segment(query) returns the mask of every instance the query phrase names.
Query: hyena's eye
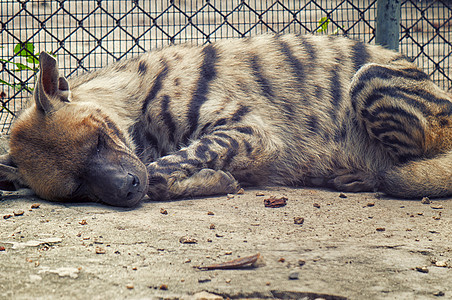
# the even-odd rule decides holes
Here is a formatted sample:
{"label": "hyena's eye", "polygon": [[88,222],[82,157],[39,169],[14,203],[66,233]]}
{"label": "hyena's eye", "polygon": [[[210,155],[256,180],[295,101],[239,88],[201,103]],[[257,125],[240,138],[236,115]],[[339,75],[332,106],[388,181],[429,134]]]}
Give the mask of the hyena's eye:
{"label": "hyena's eye", "polygon": [[102,149],[103,148],[105,143],[103,138],[101,134],[100,136],[99,134],[98,139],[96,147],[96,152],[99,153]]}

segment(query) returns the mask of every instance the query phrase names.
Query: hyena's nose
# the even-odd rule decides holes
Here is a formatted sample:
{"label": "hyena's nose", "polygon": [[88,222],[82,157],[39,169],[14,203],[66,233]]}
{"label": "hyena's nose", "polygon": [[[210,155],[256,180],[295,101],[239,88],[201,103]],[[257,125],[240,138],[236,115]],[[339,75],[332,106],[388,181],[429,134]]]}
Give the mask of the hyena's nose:
{"label": "hyena's nose", "polygon": [[128,173],[126,180],[127,181],[126,185],[128,190],[126,197],[127,200],[134,198],[139,189],[140,183],[138,176]]}

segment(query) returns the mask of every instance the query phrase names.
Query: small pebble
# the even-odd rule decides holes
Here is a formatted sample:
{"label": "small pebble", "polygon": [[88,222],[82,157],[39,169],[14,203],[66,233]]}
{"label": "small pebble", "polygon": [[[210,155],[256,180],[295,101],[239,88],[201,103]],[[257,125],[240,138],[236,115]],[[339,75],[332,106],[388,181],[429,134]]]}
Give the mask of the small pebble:
{"label": "small pebble", "polygon": [[421,203],[424,204],[431,204],[431,200],[427,197],[423,197],[425,198],[422,198]]}
{"label": "small pebble", "polygon": [[444,207],[442,205],[436,204],[432,204],[429,206],[433,209],[443,209]]}
{"label": "small pebble", "polygon": [[385,231],[385,228],[384,227],[383,227],[376,228],[376,231],[381,231],[379,232]]}
{"label": "small pebble", "polygon": [[161,284],[159,288],[161,290],[168,290],[168,285],[166,284]]}
{"label": "small pebble", "polygon": [[448,265],[446,261],[436,261],[435,264],[435,266],[440,267],[447,267]]}
{"label": "small pebble", "polygon": [[265,194],[261,192],[256,192],[256,196],[265,196]]}
{"label": "small pebble", "polygon": [[443,291],[442,291],[438,291],[432,294],[435,296],[441,297],[446,295],[445,294]]}
{"label": "small pebble", "polygon": [[5,251],[5,247],[4,246],[0,246],[0,251]]}
{"label": "small pebble", "polygon": [[306,261],[301,259],[299,261],[298,259],[298,264],[300,267],[306,264]]}
{"label": "small pebble", "polygon": [[87,225],[87,221],[85,220],[83,220],[78,223],[81,225]]}
{"label": "small pebble", "polygon": [[161,208],[160,211],[161,214],[166,215],[168,214],[167,210],[163,208]]}
{"label": "small pebble", "polygon": [[289,279],[292,280],[298,280],[299,278],[299,272],[297,271],[293,271],[289,273]]}
{"label": "small pebble", "polygon": [[347,198],[347,195],[343,194],[345,193],[340,193],[339,196],[341,198]]}
{"label": "small pebble", "polygon": [[35,203],[31,205],[31,209],[36,209],[40,207],[40,204],[39,203]]}
{"label": "small pebble", "polygon": [[215,214],[211,211],[209,211],[208,210],[207,215],[213,215]]}
{"label": "small pebble", "polygon": [[128,289],[134,289],[134,285],[132,284],[127,284],[126,287]]}
{"label": "small pebble", "polygon": [[184,236],[179,239],[179,241],[180,243],[185,244],[196,244],[198,242],[197,239],[186,236]]}
{"label": "small pebble", "polygon": [[416,267],[415,266],[415,270],[422,273],[428,273],[429,271],[427,267],[425,266],[418,267],[420,266]]}
{"label": "small pebble", "polygon": [[316,203],[313,203],[313,207],[318,208],[320,208],[320,204]]}
{"label": "small pebble", "polygon": [[214,228],[215,230],[215,225],[214,224],[210,224],[209,229],[213,230]]}
{"label": "small pebble", "polygon": [[304,218],[302,217],[294,217],[294,224],[301,225],[304,223]]}
{"label": "small pebble", "polygon": [[14,215],[8,214],[3,216],[4,219],[8,219],[12,217]]}
{"label": "small pebble", "polygon": [[240,188],[238,192],[236,193],[240,195],[243,194],[245,193],[243,192],[245,192],[243,188]]}
{"label": "small pebble", "polygon": [[24,215],[24,211],[22,210],[18,210],[20,211],[16,211],[12,212],[14,213],[14,216],[20,216]]}
{"label": "small pebble", "polygon": [[199,278],[198,281],[198,283],[204,283],[209,282],[212,280],[209,278]]}
{"label": "small pebble", "polygon": [[367,202],[367,207],[371,207],[375,206],[375,203],[373,202],[369,202],[368,204]]}

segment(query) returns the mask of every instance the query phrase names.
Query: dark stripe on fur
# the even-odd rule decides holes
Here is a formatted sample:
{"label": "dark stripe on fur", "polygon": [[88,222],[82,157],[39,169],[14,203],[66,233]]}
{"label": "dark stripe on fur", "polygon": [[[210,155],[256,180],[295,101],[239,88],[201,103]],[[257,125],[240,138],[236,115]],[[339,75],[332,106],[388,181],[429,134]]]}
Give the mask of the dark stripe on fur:
{"label": "dark stripe on fur", "polygon": [[144,61],[140,61],[138,67],[138,75],[141,76],[145,74],[146,74],[147,70],[147,66],[145,62]]}
{"label": "dark stripe on fur", "polygon": [[196,85],[196,89],[194,93],[188,108],[187,118],[187,122],[190,126],[188,132],[184,135],[183,139],[183,143],[187,143],[190,137],[198,127],[199,112],[200,108],[207,100],[207,94],[209,89],[209,85],[211,81],[215,79],[216,75],[216,62],[218,58],[217,50],[215,48],[211,43],[202,49],[203,57],[203,61],[200,68],[200,76]]}
{"label": "dark stripe on fur", "polygon": [[247,106],[240,106],[238,110],[234,113],[231,119],[233,122],[237,122],[241,121],[242,117],[246,115],[246,114],[250,112],[250,108]]}
{"label": "dark stripe on fur", "polygon": [[292,69],[293,73],[300,84],[304,83],[305,74],[304,73],[304,69],[303,65],[300,60],[296,58],[291,49],[289,45],[285,41],[279,40],[279,41],[281,48],[282,53],[285,55],[286,59],[287,63],[288,62]]}
{"label": "dark stripe on fur", "polygon": [[366,44],[365,44],[361,42],[356,42],[352,47],[351,51],[352,55],[353,66],[356,73],[363,65],[367,63],[370,57],[367,48]]}
{"label": "dark stripe on fur", "polygon": [[162,83],[168,73],[168,67],[166,61],[162,60],[161,62],[163,66],[161,70],[156,77],[150,90],[143,103],[142,108],[142,114],[146,114],[147,110],[148,107],[150,103],[156,96],[162,87]]}
{"label": "dark stripe on fur", "polygon": [[174,141],[174,137],[176,129],[176,125],[174,122],[169,108],[170,98],[167,94],[162,97],[161,106],[161,116],[168,130],[168,137],[170,142],[173,143]]}
{"label": "dark stripe on fur", "polygon": [[254,77],[260,88],[263,95],[272,102],[274,101],[274,96],[270,82],[265,77],[262,73],[262,68],[256,55],[250,55],[250,65],[253,72]]}

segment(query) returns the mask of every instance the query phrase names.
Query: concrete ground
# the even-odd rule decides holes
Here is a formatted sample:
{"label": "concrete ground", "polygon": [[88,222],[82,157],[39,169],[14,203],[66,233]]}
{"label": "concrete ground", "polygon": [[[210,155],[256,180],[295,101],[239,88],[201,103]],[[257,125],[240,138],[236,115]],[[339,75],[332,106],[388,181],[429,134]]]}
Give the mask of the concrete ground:
{"label": "concrete ground", "polygon": [[[166,202],[147,202],[133,209],[120,209],[98,204],[67,204],[47,202],[33,196],[4,192],[0,202],[0,299],[200,299],[246,298],[313,299],[452,299],[452,200],[442,199],[425,205],[419,201],[398,200],[375,194],[351,194],[341,195],[337,192],[303,188],[274,188],[265,190],[249,189],[240,195],[215,197]],[[260,259],[254,266],[234,269],[205,271],[198,268],[253,255],[260,253]],[[287,205],[279,208],[264,207],[264,200],[272,196],[287,197]],[[31,208],[33,204],[40,204],[38,208]]]}

